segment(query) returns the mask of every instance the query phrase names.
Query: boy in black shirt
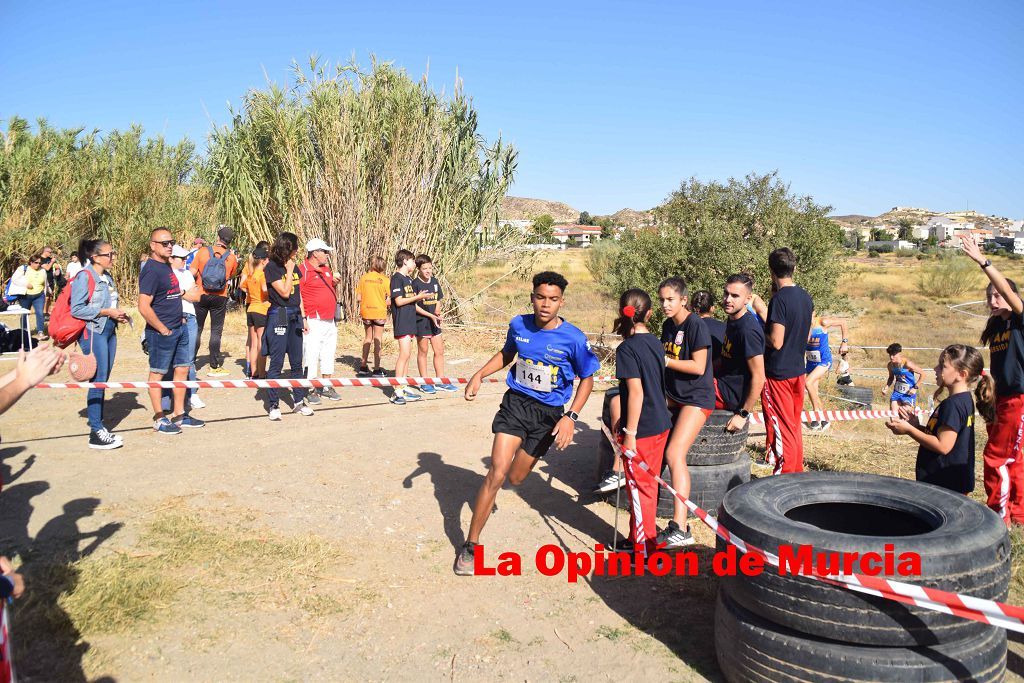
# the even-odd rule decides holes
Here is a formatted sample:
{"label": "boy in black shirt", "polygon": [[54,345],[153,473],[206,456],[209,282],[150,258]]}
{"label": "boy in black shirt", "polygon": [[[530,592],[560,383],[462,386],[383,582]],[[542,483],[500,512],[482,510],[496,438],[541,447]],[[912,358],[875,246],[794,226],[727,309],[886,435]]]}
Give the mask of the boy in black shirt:
{"label": "boy in black shirt", "polygon": [[719,360],[715,367],[716,393],[716,408],[730,410],[735,413],[725,428],[731,432],[739,431],[747,421],[756,403],[765,381],[764,364],[764,331],[747,306],[752,297],[752,281],[747,275],[735,274],[726,279],[723,296],[723,309],[728,316],[725,337]]}
{"label": "boy in black shirt", "polygon": [[[428,350],[433,350],[433,368],[436,377],[444,377],[444,343],[441,326],[442,320],[438,305],[443,296],[442,288],[434,275],[432,259],[427,254],[421,254],[415,260],[417,275],[413,280],[413,288],[417,294],[426,292],[428,296],[415,306],[417,314],[417,370],[421,376],[428,376],[427,360]],[[458,388],[453,385],[445,383],[436,386],[436,390],[451,392],[459,392]],[[435,393],[435,386],[427,384],[420,389],[429,395]]]}
{"label": "boy in black shirt", "polygon": [[765,328],[765,383],[761,396],[766,429],[766,454],[775,474],[803,472],[802,417],[806,375],[804,356],[814,311],[813,301],[807,292],[795,284],[793,278],[797,258],[790,248],[783,247],[771,252],[768,260],[774,286],[777,290],[768,304]]}
{"label": "boy in black shirt", "polygon": [[[417,334],[417,324],[416,303],[431,296],[430,292],[415,293],[411,275],[417,269],[413,253],[402,248],[396,253],[395,264],[398,269],[391,277],[390,286],[394,331],[394,336],[399,345],[399,355],[396,363],[395,378],[405,377],[413,343]],[[397,386],[389,402],[398,405],[403,405],[408,401],[418,401],[422,397],[409,386]]]}

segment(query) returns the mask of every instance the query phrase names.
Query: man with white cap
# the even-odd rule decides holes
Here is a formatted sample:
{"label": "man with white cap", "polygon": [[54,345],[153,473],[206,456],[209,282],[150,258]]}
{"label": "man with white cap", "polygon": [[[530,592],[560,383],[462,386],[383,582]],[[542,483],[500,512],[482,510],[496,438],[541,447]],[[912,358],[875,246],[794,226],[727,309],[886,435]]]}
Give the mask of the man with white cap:
{"label": "man with white cap", "polygon": [[[303,345],[303,361],[307,379],[314,379],[318,377],[329,378],[333,376],[337,342],[336,311],[338,307],[337,282],[329,264],[329,252],[334,250],[320,238],[308,240],[306,246],[307,258],[299,268],[300,282],[300,291],[305,311],[308,332]],[[321,397],[336,401],[342,399],[333,386],[317,390],[311,390],[305,401],[315,405],[321,403]]]}
{"label": "man with white cap", "polygon": [[[198,330],[195,312],[195,303],[199,297],[199,293],[196,282],[185,263],[188,253],[181,245],[175,244],[172,249],[170,264],[177,279],[181,293],[183,320],[187,335],[190,353],[193,361],[189,369],[188,381],[196,381],[196,371],[194,359],[195,353],[195,348],[198,344]],[[199,409],[205,407],[205,403],[197,396],[197,390],[188,389],[186,393],[186,407],[193,409]],[[171,410],[172,396],[171,389],[164,389],[162,397],[162,406],[166,412]],[[169,372],[165,379],[169,380],[173,379],[173,372]]]}

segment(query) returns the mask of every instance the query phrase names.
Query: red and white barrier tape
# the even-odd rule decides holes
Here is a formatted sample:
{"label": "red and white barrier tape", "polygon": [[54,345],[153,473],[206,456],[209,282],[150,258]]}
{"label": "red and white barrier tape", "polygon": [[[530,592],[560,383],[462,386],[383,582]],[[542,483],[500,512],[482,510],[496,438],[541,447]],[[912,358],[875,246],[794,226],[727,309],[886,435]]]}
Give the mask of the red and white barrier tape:
{"label": "red and white barrier tape", "polygon": [[[998,602],[897,581],[890,579],[853,574],[820,575],[813,573],[806,576],[847,589],[997,626],[1024,634],[1024,608]],[[778,556],[746,542],[731,533],[713,516],[677,492],[645,463],[635,459],[635,453],[622,450],[606,425],[602,422],[602,430],[616,453],[623,455],[652,477],[682,503],[720,538],[744,553],[749,552],[759,556],[768,564],[776,568],[781,567]]]}
{"label": "red and white barrier tape", "polygon": [[[253,389],[268,388],[283,389],[300,387],[309,388],[342,387],[388,387],[410,385],[469,384],[470,378],[448,377],[405,377],[401,378],[332,378],[304,379],[215,380],[177,381],[81,382],[55,383],[43,383],[36,385],[36,389],[136,389],[159,388],[215,389]],[[613,376],[594,376],[595,382],[608,382],[617,381]],[[481,380],[486,383],[501,383],[505,381],[504,377],[492,377]]]}

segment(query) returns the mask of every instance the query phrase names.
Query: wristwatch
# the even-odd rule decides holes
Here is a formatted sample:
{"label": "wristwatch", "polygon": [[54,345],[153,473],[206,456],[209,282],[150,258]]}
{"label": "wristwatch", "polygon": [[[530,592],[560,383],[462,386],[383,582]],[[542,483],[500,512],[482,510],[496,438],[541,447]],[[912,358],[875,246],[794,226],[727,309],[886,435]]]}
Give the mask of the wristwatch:
{"label": "wristwatch", "polygon": [[980,266],[983,270],[991,266],[992,264],[991,260],[990,259],[986,259]]}
{"label": "wristwatch", "polygon": [[741,408],[734,411],[734,414],[740,416],[745,419],[749,418],[750,412],[742,408]]}
{"label": "wristwatch", "polygon": [[564,417],[568,417],[575,422],[579,420],[579,414],[571,410],[566,412],[563,416]]}

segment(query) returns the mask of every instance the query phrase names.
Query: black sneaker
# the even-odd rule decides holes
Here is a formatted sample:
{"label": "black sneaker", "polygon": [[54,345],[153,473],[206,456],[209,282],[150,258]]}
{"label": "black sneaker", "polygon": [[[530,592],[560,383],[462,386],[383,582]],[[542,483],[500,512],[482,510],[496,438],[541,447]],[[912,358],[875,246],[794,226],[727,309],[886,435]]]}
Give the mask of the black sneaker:
{"label": "black sneaker", "polygon": [[94,430],[90,432],[89,445],[90,448],[104,450],[114,449],[124,446],[121,438],[104,429],[97,431]]}
{"label": "black sneaker", "polygon": [[809,430],[816,431],[820,428],[820,425],[818,421],[809,421],[808,426]]}
{"label": "black sneaker", "polygon": [[457,556],[454,566],[454,574],[461,576],[465,576],[474,575],[474,556],[476,543],[466,541],[460,550]]}
{"label": "black sneaker", "polygon": [[635,549],[635,544],[629,539],[624,537],[618,541],[615,545],[614,552],[623,552],[632,554]]}
{"label": "black sneaker", "polygon": [[674,520],[670,520],[665,529],[658,534],[656,541],[657,547],[667,550],[679,549],[694,544],[695,540],[693,539],[688,525],[686,530],[681,530]]}
{"label": "black sneaker", "polygon": [[357,371],[357,377],[369,377],[371,374],[371,372],[367,365],[362,365]]}
{"label": "black sneaker", "polygon": [[612,492],[625,485],[625,476],[620,472],[616,472],[609,470],[597,485],[593,491],[595,494]]}
{"label": "black sneaker", "polygon": [[379,377],[387,377],[387,371],[382,368],[377,368],[372,372],[372,376]]}

